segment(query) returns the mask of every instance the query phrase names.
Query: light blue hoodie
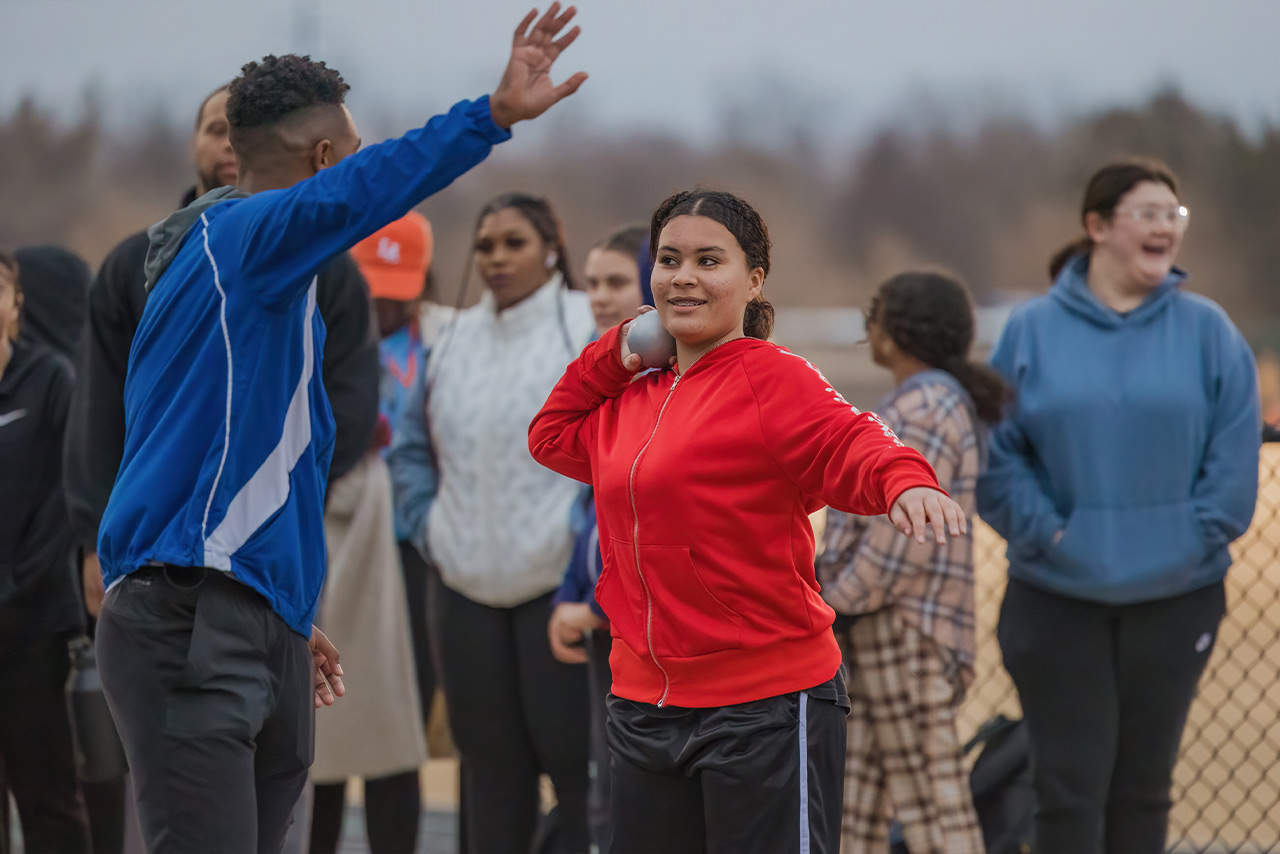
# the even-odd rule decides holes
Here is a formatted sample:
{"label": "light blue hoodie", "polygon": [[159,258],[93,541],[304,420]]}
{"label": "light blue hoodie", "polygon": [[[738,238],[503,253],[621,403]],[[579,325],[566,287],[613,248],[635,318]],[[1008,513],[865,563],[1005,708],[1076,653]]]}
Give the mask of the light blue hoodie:
{"label": "light blue hoodie", "polygon": [[1085,600],[1122,604],[1172,597],[1221,580],[1230,564],[1228,544],[1243,534],[1252,519],[1257,495],[1261,421],[1255,358],[1235,326],[1215,302],[1180,289],[1187,275],[1176,268],[1135,310],[1123,315],[1103,304],[1087,287],[1088,255],[1077,256],[1065,267],[1048,294],[1030,301],[1013,312],[993,355],[991,364],[1015,387],[1016,401],[992,434],[988,467],[976,490],[980,515],[1008,540],[1009,575],[1044,590]]}

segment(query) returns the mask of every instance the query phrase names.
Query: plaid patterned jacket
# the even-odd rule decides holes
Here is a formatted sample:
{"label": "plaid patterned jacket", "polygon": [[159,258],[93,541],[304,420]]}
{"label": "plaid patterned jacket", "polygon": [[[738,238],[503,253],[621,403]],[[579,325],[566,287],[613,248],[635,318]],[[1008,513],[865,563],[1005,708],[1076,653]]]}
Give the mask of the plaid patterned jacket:
{"label": "plaid patterned jacket", "polygon": [[[815,561],[824,599],[839,613],[856,616],[891,607],[900,619],[934,641],[945,657],[948,679],[962,692],[973,679],[974,653],[973,537],[949,538],[946,545],[920,544],[896,531],[887,516],[860,517],[828,508],[823,551]],[[929,369],[906,380],[877,408],[880,416],[905,444],[921,452],[934,468],[940,483],[972,519],[975,506],[974,490],[985,456],[985,435],[967,393],[949,373]]]}

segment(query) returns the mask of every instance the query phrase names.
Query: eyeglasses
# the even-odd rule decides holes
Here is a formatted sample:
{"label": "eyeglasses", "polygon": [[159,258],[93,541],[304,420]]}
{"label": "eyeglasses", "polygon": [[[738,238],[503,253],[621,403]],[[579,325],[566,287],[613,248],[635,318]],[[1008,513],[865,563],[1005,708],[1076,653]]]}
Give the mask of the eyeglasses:
{"label": "eyeglasses", "polygon": [[1174,206],[1145,205],[1115,212],[1117,217],[1127,218],[1137,223],[1153,227],[1159,225],[1166,224],[1180,231],[1184,230],[1188,227],[1190,213],[1188,208],[1180,205]]}

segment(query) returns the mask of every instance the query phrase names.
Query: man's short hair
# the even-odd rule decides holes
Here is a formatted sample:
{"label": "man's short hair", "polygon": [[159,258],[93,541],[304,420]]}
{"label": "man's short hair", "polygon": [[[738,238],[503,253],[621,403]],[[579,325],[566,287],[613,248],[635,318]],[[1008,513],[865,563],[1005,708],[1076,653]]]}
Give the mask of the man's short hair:
{"label": "man's short hair", "polygon": [[236,142],[237,132],[274,126],[297,111],[318,106],[341,106],[349,87],[337,70],[327,67],[323,61],[312,61],[309,56],[289,55],[282,56],[268,55],[258,62],[250,62],[243,66],[240,75],[230,83],[227,110],[233,147]]}

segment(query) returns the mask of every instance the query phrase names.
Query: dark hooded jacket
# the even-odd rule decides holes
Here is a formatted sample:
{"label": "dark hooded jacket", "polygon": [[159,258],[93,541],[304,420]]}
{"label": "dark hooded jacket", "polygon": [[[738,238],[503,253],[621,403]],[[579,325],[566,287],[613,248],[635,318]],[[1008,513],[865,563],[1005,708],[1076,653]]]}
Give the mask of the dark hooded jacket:
{"label": "dark hooded jacket", "polygon": [[14,254],[19,266],[24,292],[21,332],[29,341],[47,346],[74,363],[86,311],[87,294],[92,272],[84,260],[74,253],[58,246],[47,245],[19,248]]}
{"label": "dark hooded jacket", "polygon": [[62,444],[73,380],[71,370],[83,321],[91,271],[78,255],[57,246],[36,246],[16,249],[24,296],[19,339],[0,382],[0,649],[83,628],[78,579],[72,560],[74,545],[62,484]]}
{"label": "dark hooded jacket", "polygon": [[[149,243],[147,230],[126,238],[108,255],[90,286],[81,353],[67,431],[65,477],[67,498],[77,539],[86,551],[95,550],[99,527],[123,454],[125,430],[124,383],[131,345],[146,302],[145,269]],[[322,377],[338,428],[329,473],[330,483],[349,471],[362,456],[371,440],[378,413],[379,370],[378,339],[367,285],[349,255],[343,254],[324,267],[318,275],[317,305],[326,326]],[[194,199],[194,193],[188,193],[184,207]]]}
{"label": "dark hooded jacket", "polygon": [[[72,559],[73,543],[61,482],[63,432],[73,383],[70,362],[52,349],[34,342],[25,334],[13,343],[12,357],[0,378],[0,653],[11,652],[23,644],[82,629],[83,617]],[[11,686],[20,693],[23,686]]]}

